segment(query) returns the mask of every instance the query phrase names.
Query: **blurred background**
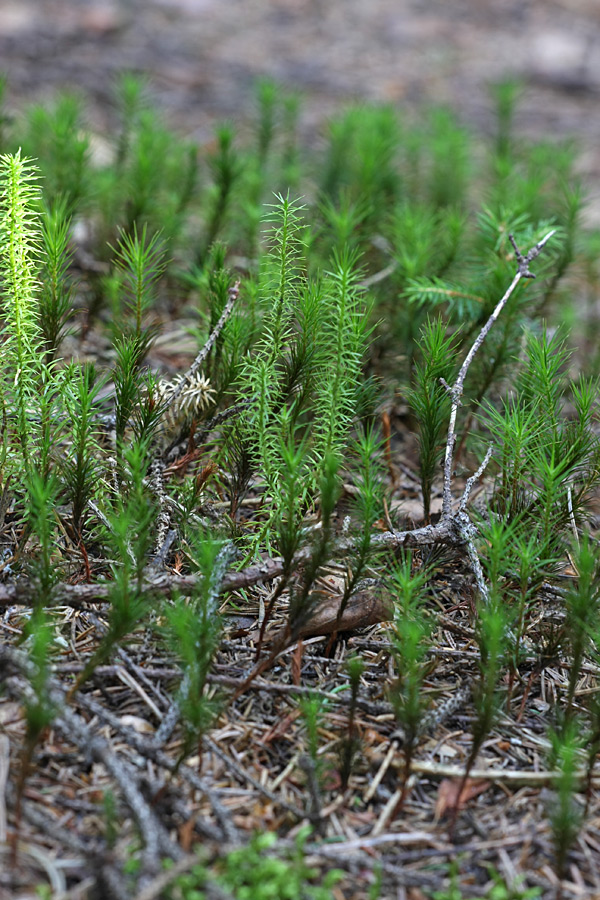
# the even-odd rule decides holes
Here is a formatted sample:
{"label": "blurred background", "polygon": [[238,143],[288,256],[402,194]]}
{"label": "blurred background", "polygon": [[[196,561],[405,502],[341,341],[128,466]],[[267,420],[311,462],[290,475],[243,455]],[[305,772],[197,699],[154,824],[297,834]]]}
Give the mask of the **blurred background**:
{"label": "blurred background", "polygon": [[8,108],[22,108],[22,100],[44,101],[64,87],[82,89],[91,101],[88,113],[99,130],[112,125],[115,77],[124,69],[149,76],[157,104],[165,110],[169,123],[197,141],[209,140],[216,120],[232,119],[242,124],[251,112],[255,80],[266,75],[303,94],[301,129],[305,141],[317,140],[322,120],[346,102],[362,98],[414,109],[425,103],[449,103],[463,123],[484,134],[494,127],[489,85],[510,75],[522,81],[526,89],[518,112],[517,129],[521,134],[575,139],[580,145],[578,167],[592,196],[586,217],[600,223],[600,4],[597,0],[347,0],[59,0],[0,0],[0,69],[8,76]]}

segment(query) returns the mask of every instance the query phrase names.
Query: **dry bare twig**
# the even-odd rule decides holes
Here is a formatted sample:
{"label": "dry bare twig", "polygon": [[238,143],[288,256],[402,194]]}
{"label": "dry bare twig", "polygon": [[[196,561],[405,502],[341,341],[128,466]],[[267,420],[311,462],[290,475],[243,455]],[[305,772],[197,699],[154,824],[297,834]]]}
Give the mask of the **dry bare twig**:
{"label": "dry bare twig", "polygon": [[169,397],[164,406],[163,413],[176,404],[186,386],[193,378],[200,368],[210,352],[232,312],[235,303],[239,295],[240,281],[238,280],[229,290],[228,300],[219,319],[205,344],[199,352],[187,371],[180,380],[176,388]]}
{"label": "dry bare twig", "polygon": [[[176,860],[183,855],[181,849],[174,843],[154,810],[144,797],[131,764],[119,758],[111,749],[107,741],[92,731],[82,717],[68,707],[65,693],[55,680],[49,677],[47,687],[49,701],[55,706],[58,712],[53,724],[64,736],[92,759],[102,764],[115,781],[140,830],[144,844],[140,877],[142,882],[156,873],[162,857],[167,856]],[[32,689],[26,678],[31,675],[33,667],[23,653],[11,647],[0,645],[0,671],[5,691],[12,697],[21,701],[32,693]]]}

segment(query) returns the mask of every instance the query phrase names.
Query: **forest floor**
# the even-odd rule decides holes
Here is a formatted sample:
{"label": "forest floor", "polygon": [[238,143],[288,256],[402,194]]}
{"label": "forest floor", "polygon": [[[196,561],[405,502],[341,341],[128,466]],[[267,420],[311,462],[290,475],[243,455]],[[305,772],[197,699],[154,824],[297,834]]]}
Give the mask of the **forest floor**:
{"label": "forest floor", "polygon": [[[317,870],[342,869],[335,898],[397,897],[408,900],[455,899],[447,882],[454,861],[463,898],[488,896],[497,871],[507,883],[538,887],[540,897],[600,898],[600,790],[592,784],[587,817],[576,842],[567,879],[560,889],[552,865],[554,850],[546,814],[550,796],[546,713],[565,684],[566,670],[558,661],[539,677],[525,664],[509,708],[487,740],[461,796],[455,796],[471,743],[470,687],[478,658],[472,616],[475,586],[463,560],[449,555],[439,558],[431,595],[441,615],[426,689],[434,699],[432,716],[425,725],[406,794],[402,789],[402,743],[385,690],[393,675],[388,633],[379,624],[343,636],[329,653],[326,628],[292,647],[225,709],[204,743],[201,758],[192,756],[171,777],[181,745],[167,692],[181,676],[173,660],[156,655],[151,639],[140,633],[111,665],[101,666],[73,704],[63,727],[50,730],[24,792],[18,868],[8,867],[9,848],[0,846],[0,899],[33,897],[32,884],[48,880],[55,898],[95,898],[102,877],[117,896],[128,896],[126,885],[115,884],[112,861],[100,856],[93,871],[94,847],[106,838],[108,816],[99,812],[108,788],[121,783],[120,758],[138,773],[136,786],[185,855],[201,840],[209,863],[257,828],[278,831],[291,843],[304,821],[316,827],[304,850]],[[255,79],[266,74],[303,93],[302,139],[315,142],[328,115],[350,100],[381,101],[416,111],[421,104],[444,103],[457,110],[462,121],[484,135],[493,128],[488,86],[507,74],[520,78],[526,88],[515,127],[523,136],[572,138],[580,144],[579,168],[589,195],[588,222],[600,225],[600,4],[583,0],[547,2],[347,0],[168,0],[161,2],[87,2],[0,0],[0,67],[7,73],[9,106],[15,110],[26,100],[46,101],[60,88],[78,86],[91,101],[89,114],[98,133],[112,125],[114,77],[125,68],[146,74],[172,125],[208,144],[216,120],[246,121]],[[227,604],[225,637],[210,678],[214,691],[230,699],[253,667],[258,629],[272,585],[250,584],[236,612]],[[58,700],[96,641],[106,608],[93,597],[54,608],[57,632],[66,635],[64,653],[54,672]],[[4,785],[9,745],[23,739],[22,677],[5,657],[6,690],[0,705],[0,796],[14,802],[15,778]],[[366,662],[354,726],[361,750],[347,789],[341,789],[338,753],[349,723],[347,657],[355,650]],[[297,699],[306,694],[323,699],[319,752],[325,768],[318,785],[305,749],[306,727]],[[419,482],[405,444],[393,459],[400,471],[394,501],[419,515]],[[132,816],[117,823],[115,861],[135,841],[136,827]],[[2,626],[8,643],[20,630],[21,612],[5,600]],[[344,568],[330,567],[320,583],[325,595],[338,592]],[[597,671],[589,665],[577,693],[596,690]],[[158,881],[138,898],[162,895]],[[272,623],[273,632],[285,617],[285,602]],[[545,616],[556,612],[549,592]]]}

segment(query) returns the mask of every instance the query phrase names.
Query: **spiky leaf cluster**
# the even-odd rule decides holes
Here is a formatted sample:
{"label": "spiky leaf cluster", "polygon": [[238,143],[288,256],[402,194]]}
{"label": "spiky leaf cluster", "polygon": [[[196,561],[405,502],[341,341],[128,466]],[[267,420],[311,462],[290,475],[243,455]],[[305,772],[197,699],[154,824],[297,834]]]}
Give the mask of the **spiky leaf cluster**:
{"label": "spiky leaf cluster", "polygon": [[31,420],[39,406],[39,384],[42,344],[36,296],[37,284],[38,257],[40,246],[39,218],[36,209],[39,198],[36,170],[32,162],[18,154],[0,156],[0,255],[1,301],[3,320],[3,374],[6,405],[10,416],[14,417],[15,429],[21,444],[21,450],[24,462],[29,467],[34,443]]}

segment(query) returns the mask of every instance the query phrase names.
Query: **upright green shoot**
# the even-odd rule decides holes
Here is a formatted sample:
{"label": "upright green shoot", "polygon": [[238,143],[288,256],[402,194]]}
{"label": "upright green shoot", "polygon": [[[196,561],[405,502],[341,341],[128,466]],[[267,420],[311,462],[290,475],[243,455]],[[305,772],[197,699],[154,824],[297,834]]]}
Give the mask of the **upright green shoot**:
{"label": "upright green shoot", "polygon": [[185,729],[185,740],[180,759],[185,758],[194,744],[199,744],[202,735],[211,724],[219,708],[219,700],[206,695],[207,678],[212,664],[213,657],[219,645],[221,633],[221,620],[218,613],[220,584],[235,554],[233,545],[226,543],[212,535],[198,532],[193,536],[191,551],[195,568],[202,577],[198,580],[191,596],[187,598],[177,597],[174,604],[164,605],[164,613],[169,626],[166,632],[167,640],[178,657],[183,668],[183,677],[177,698]]}
{"label": "upright green shoot", "polygon": [[417,420],[419,431],[419,465],[425,523],[430,521],[432,488],[435,475],[439,472],[444,449],[450,409],[450,395],[443,382],[452,384],[456,363],[457,339],[448,334],[446,327],[440,318],[427,320],[418,343],[421,357],[415,368],[414,385],[408,392],[408,400]]}
{"label": "upright green shoot", "polygon": [[258,113],[257,136],[257,159],[260,169],[264,170],[267,164],[275,133],[277,105],[279,90],[275,82],[269,79],[262,79],[258,85],[257,93]]}
{"label": "upright green shoot", "polygon": [[548,814],[551,827],[554,847],[553,869],[560,880],[564,879],[571,850],[583,823],[584,806],[576,798],[579,786],[577,772],[582,755],[582,745],[581,736],[576,722],[567,722],[559,731],[550,731],[551,745],[550,764],[557,772],[553,795],[548,808]]}
{"label": "upright green shoot", "polygon": [[32,162],[18,154],[0,156],[0,274],[3,284],[1,304],[4,321],[3,377],[9,415],[14,419],[14,429],[25,471],[30,473],[35,445],[32,418],[39,409],[39,384],[43,345],[36,294],[37,260],[39,249],[39,220],[36,209],[39,198],[36,170]]}
{"label": "upright green shoot", "polygon": [[343,251],[333,257],[334,267],[329,274],[330,279],[325,290],[322,339],[328,349],[327,356],[319,381],[315,401],[316,410],[315,437],[315,458],[317,463],[327,453],[337,454],[341,458],[351,424],[356,414],[358,387],[362,379],[362,367],[368,345],[371,328],[369,324],[369,306],[363,296],[363,290],[359,283],[360,273],[357,266],[357,257],[354,253]]}
{"label": "upright green shoot", "polygon": [[286,95],[283,99],[282,121],[283,139],[283,145],[281,162],[283,182],[292,190],[296,189],[301,170],[298,142],[298,123],[300,107],[300,98],[298,94],[293,93]]}
{"label": "upright green shoot", "polygon": [[67,213],[67,201],[59,197],[52,206],[44,208],[41,224],[41,235],[44,254],[40,273],[39,306],[39,321],[41,329],[46,363],[50,363],[55,359],[61,343],[67,332],[68,322],[73,314],[72,303],[72,295],[73,289],[69,279],[68,271],[72,261],[73,254],[69,244],[71,221]]}
{"label": "upright green shoot", "polygon": [[364,664],[361,658],[357,656],[351,656],[348,661],[347,665],[350,687],[350,700],[348,714],[348,726],[347,733],[342,742],[340,756],[340,772],[341,784],[343,791],[347,788],[355,758],[359,749],[360,744],[356,729],[355,721],[360,683],[364,668]]}
{"label": "upright green shoot", "polygon": [[339,461],[334,454],[328,454],[323,461],[323,466],[319,481],[319,499],[318,503],[321,525],[314,538],[311,555],[305,567],[299,584],[291,591],[288,616],[284,636],[285,640],[295,640],[303,627],[309,619],[319,599],[318,593],[313,590],[315,581],[321,568],[325,564],[330,549],[332,537],[332,517],[339,495],[340,488],[339,469]]}
{"label": "upright green shoot", "polygon": [[116,98],[120,116],[120,130],[117,143],[116,164],[117,169],[122,169],[129,160],[132,144],[142,111],[148,107],[148,100],[147,95],[148,85],[144,78],[125,71],[120,77],[116,87]]}
{"label": "upright green shoot", "polygon": [[322,164],[320,182],[323,195],[336,199],[340,191],[349,186],[354,198],[362,202],[368,202],[373,218],[378,210],[388,208],[398,194],[400,181],[397,163],[397,156],[401,135],[398,119],[392,107],[381,107],[355,106],[330,123],[328,144],[325,159]]}
{"label": "upright green shoot", "polygon": [[196,254],[196,263],[202,266],[213,243],[219,236],[225,222],[227,214],[232,202],[233,189],[242,172],[240,158],[234,147],[234,133],[231,125],[223,124],[216,130],[216,150],[208,156],[208,163],[213,179],[212,193],[209,199],[210,209],[206,232]]}
{"label": "upright green shoot", "polygon": [[121,465],[123,456],[124,440],[126,429],[132,424],[134,412],[142,403],[142,398],[145,381],[140,365],[147,348],[143,334],[141,338],[134,337],[117,339],[115,343],[116,361],[113,376],[115,387],[115,426],[117,462]]}
{"label": "upright green shoot", "polygon": [[575,715],[574,702],[576,686],[580,677],[586,651],[591,649],[593,636],[597,633],[600,620],[600,581],[597,554],[597,548],[593,546],[588,534],[584,533],[580,542],[572,547],[571,554],[577,573],[577,580],[565,594],[566,619],[565,624],[565,638],[570,650],[571,659],[565,709],[566,721],[573,719]]}
{"label": "upright green shoot", "polygon": [[[489,428],[501,453],[499,487],[493,502],[494,509],[510,518],[522,514],[538,532],[546,552],[556,553],[563,540],[561,535],[566,524],[574,517],[576,522],[582,507],[600,476],[600,442],[594,432],[593,426],[596,415],[596,384],[582,379],[567,390],[562,373],[569,357],[563,341],[555,337],[551,339],[544,333],[538,338],[528,333],[525,344],[525,363],[515,380],[514,392],[504,400],[500,409],[485,403],[483,421]],[[566,402],[573,403],[574,415],[570,420],[563,415]]]}
{"label": "upright green shoot", "polygon": [[45,203],[51,207],[58,203],[64,205],[65,216],[70,217],[80,208],[88,193],[90,150],[90,138],[83,125],[82,103],[75,94],[63,93],[50,105],[35,105],[29,109],[26,120],[26,130],[21,142],[25,152],[38,159],[44,178]]}
{"label": "upright green shoot", "polygon": [[135,222],[131,233],[121,231],[119,243],[116,250],[115,259],[119,289],[123,296],[123,307],[118,320],[115,324],[118,331],[134,338],[140,346],[149,347],[156,334],[156,326],[148,323],[148,316],[156,299],[156,288],[166,268],[166,253],[165,246],[159,234],[148,236],[146,224],[139,235]]}
{"label": "upright green shoot", "polygon": [[429,666],[428,651],[430,646],[433,624],[424,604],[426,587],[429,574],[426,570],[414,571],[412,555],[408,554],[393,567],[390,586],[395,602],[393,629],[391,634],[393,659],[397,672],[397,680],[391,685],[389,693],[396,717],[404,733],[402,743],[404,761],[402,801],[405,795],[412,760],[424,718],[430,703],[428,696],[422,690]]}
{"label": "upright green shoot", "polygon": [[265,221],[271,226],[269,237],[270,244],[269,253],[266,261],[265,286],[271,300],[265,324],[265,333],[261,343],[264,355],[273,360],[280,355],[288,337],[299,288],[299,279],[302,273],[304,246],[301,233],[302,223],[301,213],[305,206],[288,196],[276,195],[276,203],[271,205],[269,214]]}
{"label": "upright green shoot", "polygon": [[106,661],[125,637],[133,631],[143,618],[153,601],[152,592],[144,582],[144,573],[153,544],[156,519],[156,503],[145,485],[148,463],[148,446],[134,441],[124,454],[125,470],[120,494],[113,507],[106,514],[108,529],[106,536],[115,558],[109,592],[110,607],[108,627],[95,651],[89,658],[71,690],[71,694],[81,686],[93,673],[96,667]]}
{"label": "upright green shoot", "polygon": [[25,629],[24,635],[27,639],[29,660],[28,679],[31,690],[25,703],[26,732],[20,756],[20,764],[16,784],[16,801],[15,816],[16,824],[12,838],[13,863],[16,863],[18,850],[23,798],[27,780],[33,765],[35,751],[46,730],[51,724],[56,714],[56,707],[49,692],[50,664],[50,653],[53,636],[51,625],[45,611],[40,604],[34,611]]}
{"label": "upright green shoot", "polygon": [[522,87],[518,81],[508,78],[493,85],[490,92],[496,107],[496,122],[495,153],[498,161],[509,160],[514,152],[513,140],[514,118],[516,106],[520,98]]}
{"label": "upright green shoot", "polygon": [[278,550],[283,560],[282,576],[272,594],[262,622],[259,639],[257,643],[256,658],[260,656],[265,630],[275,607],[276,602],[288,585],[294,569],[294,558],[301,545],[302,535],[301,529],[308,500],[306,485],[309,467],[305,444],[301,442],[296,447],[291,432],[286,443],[281,437],[279,449],[283,465],[280,487],[282,502],[276,506],[273,517],[273,529],[276,536]]}
{"label": "upright green shoot", "polygon": [[[473,688],[473,699],[475,710],[475,717],[472,727],[472,744],[457,797],[460,797],[481,747],[496,721],[500,699],[498,693],[498,687],[506,656],[507,640],[507,616],[501,596],[493,582],[488,603],[479,603],[477,614],[476,635],[479,652],[478,666],[479,670],[478,677]],[[453,813],[455,820],[459,807],[458,802]]]}
{"label": "upright green shoot", "polygon": [[33,468],[30,473],[26,483],[29,514],[29,526],[37,540],[37,549],[34,553],[30,568],[35,588],[34,605],[39,608],[50,605],[52,597],[52,588],[60,578],[60,569],[55,558],[56,528],[55,508],[58,492],[58,484],[53,476]]}
{"label": "upright green shoot", "polygon": [[428,144],[431,157],[430,163],[431,169],[429,184],[433,204],[438,207],[457,206],[464,203],[466,195],[469,166],[468,152],[469,148],[468,134],[458,123],[451,113],[443,109],[436,109],[431,113],[429,125],[430,132]]}
{"label": "upright green shoot", "polygon": [[97,427],[95,423],[98,407],[97,395],[104,383],[99,379],[94,364],[86,364],[68,381],[64,396],[65,408],[70,421],[70,447],[61,464],[68,498],[72,505],[72,525],[75,539],[81,542],[88,511],[88,503],[97,491],[98,481],[101,470]]}
{"label": "upright green shoot", "polygon": [[298,705],[306,728],[307,745],[308,753],[300,757],[299,763],[306,775],[308,793],[310,797],[310,803],[308,814],[311,823],[321,834],[323,827],[321,816],[322,799],[321,795],[324,770],[324,759],[319,757],[320,731],[323,725],[326,701],[317,695],[308,695],[300,698]]}
{"label": "upright green shoot", "polygon": [[338,611],[337,624],[341,621],[349,600],[358,587],[375,554],[372,542],[374,524],[382,515],[384,507],[383,486],[384,482],[381,455],[381,444],[373,428],[367,426],[361,429],[358,438],[351,443],[359,462],[356,484],[358,490],[353,507],[353,512],[357,520],[358,534],[355,546],[357,548],[348,561],[348,573]]}

